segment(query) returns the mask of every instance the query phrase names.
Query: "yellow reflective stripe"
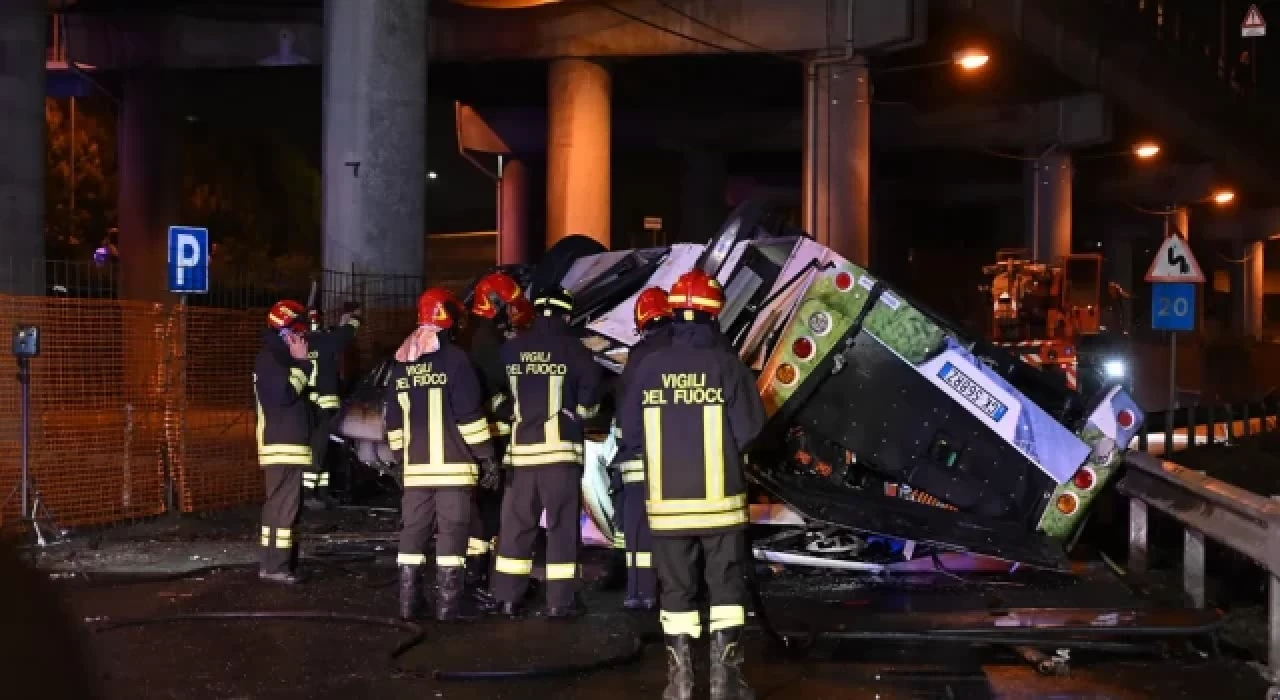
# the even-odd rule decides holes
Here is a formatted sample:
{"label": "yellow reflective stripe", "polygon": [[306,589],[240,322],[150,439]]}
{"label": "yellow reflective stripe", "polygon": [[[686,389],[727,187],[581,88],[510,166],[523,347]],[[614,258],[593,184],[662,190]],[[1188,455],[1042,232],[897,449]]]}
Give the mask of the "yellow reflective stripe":
{"label": "yellow reflective stripe", "polygon": [[645,481],[644,465],[643,461],[637,459],[635,460],[630,460],[620,463],[619,466],[623,483],[639,483]]}
{"label": "yellow reflective stripe", "polygon": [[501,556],[497,556],[495,562],[495,572],[520,576],[526,576],[531,573],[533,563],[531,559],[514,559]]}
{"label": "yellow reflective stripe", "polygon": [[585,419],[589,419],[598,415],[600,409],[599,405],[594,405],[592,406],[578,406],[576,410],[578,416]]}
{"label": "yellow reflective stripe", "polygon": [[509,384],[511,392],[511,399],[513,402],[513,424],[519,424],[521,421],[521,410],[518,387],[519,382],[518,378],[509,378]]}
{"label": "yellow reflective stripe", "polygon": [[313,486],[319,484],[319,475],[311,472],[305,472],[303,475],[303,482],[304,486]]}
{"label": "yellow reflective stripe", "polygon": [[715,499],[669,499],[661,501],[651,501],[646,503],[648,514],[656,515],[712,514],[745,509],[747,506],[745,493],[733,496]]}
{"label": "yellow reflective stripe", "polygon": [[652,552],[635,552],[635,561],[634,566],[638,568],[651,568],[652,564]]}
{"label": "yellow reflective stripe", "polygon": [[626,552],[625,557],[625,562],[627,567],[633,567],[633,552]]}
{"label": "yellow reflective stripe", "polygon": [[465,566],[465,556],[448,556],[436,555],[436,563],[437,567],[446,568],[457,568]]}
{"label": "yellow reflective stripe", "polygon": [[499,393],[490,398],[488,406],[491,410],[495,410],[503,404],[506,400],[506,395]]}
{"label": "yellow reflective stripe", "polygon": [[718,300],[700,296],[690,296],[682,294],[678,294],[669,296],[668,300],[671,305],[690,303],[690,301],[710,308],[717,309],[721,308],[722,303]]}
{"label": "yellow reflective stripe", "polygon": [[625,549],[626,545],[625,535],[621,532],[614,535],[611,546],[615,549]]}
{"label": "yellow reflective stripe", "polygon": [[318,360],[311,360],[311,369],[308,376],[307,385],[314,387],[318,380],[318,376],[319,364]]}
{"label": "yellow reflective stripe", "polygon": [[275,531],[275,547],[278,549],[286,549],[292,547],[292,534],[290,529],[281,528]]}
{"label": "yellow reflective stripe", "polygon": [[555,443],[535,443],[520,445],[512,447],[513,454],[522,455],[536,455],[543,454],[554,451],[576,451],[581,452],[583,449],[581,443],[558,441]]}
{"label": "yellow reflective stripe", "polygon": [[555,298],[540,298],[534,305],[555,306],[564,309],[568,311],[572,311],[572,306],[568,302]]}
{"label": "yellow reflective stripe", "polygon": [[306,372],[301,369],[295,367],[290,369],[289,376],[289,382],[298,393],[302,392],[308,384],[308,376]]}
{"label": "yellow reflective stripe", "polygon": [[461,424],[457,427],[463,439],[467,444],[472,445],[483,443],[492,437],[490,426],[486,418],[482,418],[466,424]]}
{"label": "yellow reflective stripe", "polygon": [[475,556],[484,554],[489,552],[491,545],[489,541],[476,538],[469,538],[468,542],[467,551],[467,556]]}
{"label": "yellow reflective stripe", "polygon": [[472,475],[465,475],[454,474],[450,475],[436,475],[408,476],[404,478],[404,488],[462,487],[474,486],[476,482],[476,477]]}
{"label": "yellow reflective stripe", "polygon": [[503,422],[494,422],[489,424],[490,437],[495,437],[507,435],[511,433],[511,428],[510,424]]}
{"label": "yellow reflective stripe", "polygon": [[662,449],[661,408],[657,406],[644,407],[643,417],[645,436],[645,454],[647,462],[647,479],[649,486],[649,500],[653,502],[662,501]]}
{"label": "yellow reflective stripe", "polygon": [[258,458],[260,466],[311,466],[312,456],[309,454],[297,455],[289,454],[283,455],[259,454]]}
{"label": "yellow reflective stripe", "polygon": [[329,485],[329,474],[326,472],[322,472],[319,476],[318,481],[319,485],[323,487]]}
{"label": "yellow reflective stripe", "polygon": [[581,464],[583,460],[583,451],[579,448],[572,450],[555,450],[532,455],[522,455],[508,453],[506,463],[515,467],[523,467],[540,466],[554,464]]}
{"label": "yellow reflective stripe", "polygon": [[[443,399],[443,390],[439,388],[430,388],[428,392],[428,463],[434,465],[444,461]],[[406,426],[409,421],[406,417]]]}
{"label": "yellow reflective stripe", "polygon": [[745,625],[745,607],[740,605],[719,605],[710,607],[709,614],[709,628],[711,632],[734,627],[741,627]]}
{"label": "yellow reflective stripe", "polygon": [[707,500],[712,501],[723,498],[725,492],[724,477],[725,479],[723,428],[723,405],[705,405],[703,409],[703,441],[705,480],[705,496]]}
{"label": "yellow reflective stripe", "polygon": [[650,513],[648,518],[651,529],[655,531],[672,531],[727,528],[746,524],[748,520],[748,512],[744,509],[734,512],[711,514],[681,515],[655,515]]}
{"label": "yellow reflective stripe", "polygon": [[411,410],[410,399],[407,392],[397,392],[397,399],[402,415],[402,423],[403,439],[401,443],[401,447],[404,451],[404,461],[408,461],[408,451],[410,443],[411,433],[411,422],[410,424]]}
{"label": "yellow reflective stripe", "polygon": [[577,563],[555,563],[557,564],[548,563],[546,566],[546,576],[547,580],[566,580],[575,578],[577,574]]}
{"label": "yellow reflective stripe", "polygon": [[548,418],[545,424],[544,443],[549,444],[561,443],[561,439],[559,422],[560,418],[560,411],[563,407],[562,400],[564,377],[559,375],[550,375],[548,379],[547,412]]}
{"label": "yellow reflective stripe", "polygon": [[660,611],[660,618],[664,635],[671,636],[687,635],[698,639],[702,632],[702,625],[699,611],[677,612]]}
{"label": "yellow reflective stripe", "polygon": [[350,317],[347,322],[347,325],[351,325],[353,328],[357,330],[361,327],[362,323],[360,319],[355,317]]}
{"label": "yellow reflective stripe", "polygon": [[454,463],[426,464],[418,463],[406,463],[403,469],[403,475],[408,476],[455,475],[465,475],[474,476],[478,475],[478,468],[474,463],[464,462]]}
{"label": "yellow reflective stripe", "polygon": [[258,453],[264,455],[311,455],[311,449],[309,445],[284,444],[272,444],[270,445],[263,445],[258,448]]}
{"label": "yellow reflective stripe", "polygon": [[262,526],[260,533],[260,546],[265,547],[270,547],[271,528],[267,526]]}
{"label": "yellow reflective stripe", "polygon": [[336,395],[318,395],[313,397],[313,400],[319,407],[327,409],[336,409],[341,407],[341,399]]}
{"label": "yellow reflective stripe", "polygon": [[397,554],[397,564],[400,565],[417,566],[426,564],[426,556],[423,554],[404,553],[402,552]]}
{"label": "yellow reflective stripe", "polygon": [[404,446],[404,433],[403,429],[396,429],[388,431],[387,435],[389,446],[394,450],[402,450]]}
{"label": "yellow reflective stripe", "polygon": [[256,419],[256,425],[255,436],[257,449],[262,449],[265,444],[265,415],[259,397],[257,389],[257,376],[255,372],[253,375],[253,387],[255,403]]}

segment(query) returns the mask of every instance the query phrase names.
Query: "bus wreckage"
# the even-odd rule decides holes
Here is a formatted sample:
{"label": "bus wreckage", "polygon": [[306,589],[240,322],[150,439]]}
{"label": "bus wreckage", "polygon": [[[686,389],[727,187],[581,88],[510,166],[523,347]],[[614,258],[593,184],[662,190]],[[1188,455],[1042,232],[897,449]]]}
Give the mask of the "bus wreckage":
{"label": "bus wreckage", "polygon": [[[1099,493],[1114,486],[1126,452],[1143,424],[1144,413],[1119,384],[1106,385],[1089,397],[1069,388],[1061,376],[1047,372],[933,314],[890,285],[802,233],[779,235],[763,226],[763,211],[751,202],[738,208],[710,244],[681,244],[645,249],[609,251],[586,237],[572,236],[555,245],[538,265],[502,267],[529,293],[557,283],[575,294],[574,324],[600,364],[619,374],[637,337],[632,318],[635,296],[647,286],[669,287],[681,273],[697,265],[722,282],[727,300],[719,324],[731,344],[756,374],[770,423],[748,456],[752,523],[770,531],[755,536],[757,558],[784,564],[873,572],[950,551],[1054,570],[1067,569],[1066,554]],[[588,444],[582,487],[584,542],[611,543],[616,528],[605,468],[616,449],[607,425]],[[347,401],[336,434],[350,443],[352,456],[368,467],[394,469],[381,428],[381,405],[355,397]]]}

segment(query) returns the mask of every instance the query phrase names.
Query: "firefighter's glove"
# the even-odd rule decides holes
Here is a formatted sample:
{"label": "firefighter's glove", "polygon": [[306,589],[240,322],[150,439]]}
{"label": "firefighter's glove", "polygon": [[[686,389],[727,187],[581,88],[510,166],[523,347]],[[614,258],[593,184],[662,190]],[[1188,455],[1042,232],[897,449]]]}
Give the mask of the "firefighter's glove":
{"label": "firefighter's glove", "polygon": [[624,486],[621,471],[621,469],[614,465],[610,465],[607,469],[609,480],[609,492],[611,496],[622,491]]}
{"label": "firefighter's glove", "polygon": [[480,471],[478,485],[482,488],[490,490],[497,490],[502,484],[503,477],[501,468],[497,461],[492,458],[484,458],[479,461],[479,469]]}

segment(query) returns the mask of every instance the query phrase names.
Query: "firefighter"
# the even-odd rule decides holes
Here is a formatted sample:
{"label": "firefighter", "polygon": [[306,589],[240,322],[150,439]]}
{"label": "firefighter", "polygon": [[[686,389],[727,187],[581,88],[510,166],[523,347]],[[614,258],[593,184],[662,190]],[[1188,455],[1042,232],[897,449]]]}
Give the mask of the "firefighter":
{"label": "firefighter", "polygon": [[547,617],[570,618],[583,613],[575,595],[583,455],[583,422],[597,413],[603,371],[569,325],[573,297],[565,290],[556,288],[539,295],[534,302],[536,317],[532,328],[503,345],[501,352],[514,404],[514,420],[506,461],[509,468],[509,479],[502,503],[500,531],[493,590],[506,616],[517,616],[533,563],[532,554],[541,513],[545,508],[547,530],[546,563]]}
{"label": "firefighter", "polygon": [[312,464],[310,417],[307,398],[310,378],[314,375],[314,361],[309,358],[306,340],[305,308],[296,301],[282,300],[270,309],[267,318],[269,328],[264,333],[263,346],[256,358],[253,377],[257,418],[256,441],[259,462],[264,471],[266,497],[263,507],[260,541],[261,557],[260,580],[293,585],[302,581],[296,572],[297,539],[293,536],[301,498],[302,472]]}
{"label": "firefighter", "polygon": [[436,618],[444,622],[467,616],[462,609],[468,527],[472,509],[473,490],[478,482],[489,487],[500,478],[500,468],[494,459],[489,426],[483,410],[483,394],[470,359],[444,332],[454,326],[456,300],[446,289],[427,289],[418,301],[418,326],[397,351],[387,384],[385,418],[388,441],[403,466],[402,526],[397,561],[400,568],[400,616],[408,621],[418,618],[422,604],[422,569],[426,562],[425,551],[434,526],[437,534],[435,550],[437,587]]}
{"label": "firefighter", "polygon": [[[615,500],[615,512],[620,512],[626,553],[627,580],[624,607],[630,610],[653,611],[657,606],[656,580],[652,567],[652,537],[645,510],[644,462],[641,458],[642,442],[618,439],[618,450],[610,467],[611,491],[621,494],[621,499]],[[659,348],[669,346],[671,338],[671,311],[666,292],[659,287],[650,287],[638,294],[634,310],[636,329],[641,338],[630,350],[625,368],[619,381],[619,396],[625,394],[625,387],[633,380],[634,370],[648,354]]]}
{"label": "firefighter", "polygon": [[312,389],[309,395],[313,414],[313,427],[311,444],[313,461],[312,468],[303,475],[303,505],[309,509],[328,508],[337,505],[331,496],[329,485],[330,474],[325,465],[330,439],[331,425],[340,407],[338,366],[340,357],[353,340],[361,324],[358,305],[342,315],[337,326],[328,330],[321,329],[319,315],[313,311],[310,318],[310,331],[306,335],[310,358],[314,361],[314,374],[311,379]]}
{"label": "firefighter", "polygon": [[706,273],[696,269],[681,276],[672,287],[668,298],[674,318],[669,345],[654,350],[628,369],[631,373],[618,409],[623,440],[643,445],[648,521],[653,534],[653,559],[660,584],[660,613],[670,669],[664,699],[690,698],[694,682],[691,646],[704,630],[696,597],[701,578],[709,593],[711,650],[711,698],[725,700],[755,697],[741,673],[743,658],[741,635],[745,620],[747,550],[744,535],[749,520],[742,460],[744,448],[763,428],[764,412],[753,375],[719,339],[717,317],[725,301],[720,285]]}
{"label": "firefighter", "polygon": [[[482,278],[476,285],[470,310],[473,317],[469,335],[470,357],[479,371],[487,401],[487,409],[495,437],[495,453],[500,456],[505,453],[512,415],[512,404],[508,395],[507,381],[499,349],[509,337],[526,328],[533,321],[533,310],[515,279],[502,272],[494,272]],[[467,548],[467,583],[478,592],[487,587],[492,545],[499,531],[502,491],[500,485],[498,489],[477,489]]]}

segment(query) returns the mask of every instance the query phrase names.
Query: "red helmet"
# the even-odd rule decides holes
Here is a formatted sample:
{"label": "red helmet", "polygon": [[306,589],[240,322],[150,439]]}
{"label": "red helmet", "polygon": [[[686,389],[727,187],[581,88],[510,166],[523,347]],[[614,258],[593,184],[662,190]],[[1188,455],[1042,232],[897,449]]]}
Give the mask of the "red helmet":
{"label": "red helmet", "polygon": [[641,330],[653,322],[665,318],[671,318],[672,310],[669,304],[667,292],[658,287],[651,287],[642,291],[637,297],[634,309],[634,316],[636,327]]}
{"label": "red helmet", "polygon": [[718,316],[724,304],[723,291],[718,281],[700,269],[693,269],[679,277],[672,287],[668,296],[668,301],[672,310],[687,310],[704,312],[714,317]]}
{"label": "red helmet", "polygon": [[446,289],[438,287],[434,287],[426,290],[420,297],[417,308],[417,317],[419,326],[430,324],[442,329],[452,328],[454,324],[454,307],[461,306],[452,292]]}
{"label": "red helmet", "polygon": [[493,272],[478,281],[474,290],[470,312],[485,319],[495,319],[505,306],[510,324],[518,328],[527,327],[533,320],[533,310],[531,304],[523,295],[518,283],[510,276],[501,272]]}
{"label": "red helmet", "polygon": [[267,316],[268,325],[275,329],[288,329],[298,332],[305,332],[307,328],[307,310],[301,303],[291,300],[281,300],[272,306]]}

